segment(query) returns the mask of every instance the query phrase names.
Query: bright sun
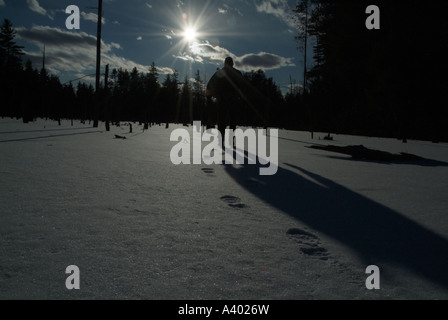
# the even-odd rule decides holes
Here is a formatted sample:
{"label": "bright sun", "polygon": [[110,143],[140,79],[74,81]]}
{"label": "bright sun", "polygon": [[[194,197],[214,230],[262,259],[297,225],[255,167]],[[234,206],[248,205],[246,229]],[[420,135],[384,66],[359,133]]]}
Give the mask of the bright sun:
{"label": "bright sun", "polygon": [[186,41],[190,42],[196,39],[197,35],[197,33],[195,29],[191,27],[189,27],[185,29],[183,33],[183,36]]}

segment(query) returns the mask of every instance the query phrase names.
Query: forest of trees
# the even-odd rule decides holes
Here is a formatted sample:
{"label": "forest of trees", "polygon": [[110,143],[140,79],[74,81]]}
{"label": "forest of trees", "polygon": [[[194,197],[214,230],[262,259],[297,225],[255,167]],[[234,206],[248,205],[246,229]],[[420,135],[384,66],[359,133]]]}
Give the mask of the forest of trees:
{"label": "forest of trees", "polygon": [[[387,136],[401,138],[415,138],[436,141],[448,141],[448,105],[446,101],[447,92],[448,48],[448,21],[446,17],[448,2],[437,0],[421,1],[417,0],[409,1],[369,1],[301,0],[296,9],[297,20],[304,21],[304,17],[308,17],[307,35],[314,38],[314,65],[306,74],[309,94],[307,98],[308,108],[311,112],[309,124],[316,130],[377,136]],[[373,3],[380,9],[380,30],[369,30],[364,26],[367,18],[366,8]],[[302,28],[297,40],[303,41],[304,36]]]}
{"label": "forest of trees", "polygon": [[[375,1],[381,12],[381,29],[369,31],[365,26],[367,1],[301,0],[294,11],[297,21],[306,21],[306,28],[298,28],[297,40],[313,39],[313,66],[303,74],[307,90],[292,90],[284,95],[272,78],[268,78],[262,70],[244,73],[247,84],[245,101],[239,121],[240,126],[268,126],[298,130],[422,139],[434,141],[448,141],[446,96],[448,44],[448,20],[444,16],[448,5],[441,1]],[[177,73],[160,76],[154,63],[145,74],[134,70],[114,69],[104,75],[101,88],[96,93],[92,86],[79,81],[75,88],[70,82],[62,85],[58,78],[45,70],[34,68],[29,61],[23,61],[23,49],[14,42],[15,32],[11,22],[5,19],[0,32],[0,116],[22,118],[25,123],[36,118],[98,120],[113,123],[121,121],[135,121],[149,125],[153,123],[191,123],[195,119],[212,126],[216,123],[216,106],[204,96],[204,82],[198,70],[194,80],[180,79]]]}
{"label": "forest of trees", "polygon": [[[5,19],[0,32],[0,59],[1,63],[0,92],[2,102],[0,106],[0,117],[22,118],[25,123],[37,118],[62,119],[76,119],[84,121],[100,120],[106,122],[106,126],[123,121],[139,122],[148,126],[154,123],[175,123],[188,124],[198,119],[208,126],[216,125],[216,106],[214,102],[205,98],[205,84],[197,70],[193,81],[186,79],[180,80],[177,72],[166,75],[162,80],[153,61],[147,73],[139,72],[136,68],[132,70],[114,69],[109,72],[108,67],[102,77],[101,87],[97,93],[91,84],[80,82],[74,87],[71,82],[62,84],[57,76],[49,74],[45,68],[36,69],[28,59],[23,65],[23,47],[16,45],[14,28],[9,20]],[[249,126],[280,126],[286,114],[294,112],[296,97],[289,99],[290,112],[278,86],[260,70],[243,74],[247,81],[246,102],[242,108],[239,124]]]}

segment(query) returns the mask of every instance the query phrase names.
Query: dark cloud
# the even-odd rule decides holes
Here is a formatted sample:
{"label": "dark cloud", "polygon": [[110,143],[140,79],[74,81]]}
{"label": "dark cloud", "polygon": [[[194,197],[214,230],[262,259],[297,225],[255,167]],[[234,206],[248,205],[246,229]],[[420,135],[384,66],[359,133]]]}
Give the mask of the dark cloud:
{"label": "dark cloud", "polygon": [[[35,26],[30,29],[24,28],[16,28],[17,36],[26,41],[32,43],[41,49],[45,44],[46,52],[46,66],[51,73],[58,74],[61,72],[89,72],[95,69],[96,59],[96,37],[83,32],[75,32],[47,26]],[[119,56],[111,52],[115,49],[121,49],[120,45],[116,43],[108,43],[102,42],[102,65],[109,64],[111,68],[121,68],[131,70],[135,67],[141,72],[148,72],[149,66],[142,65],[131,60]],[[42,49],[35,51],[26,51],[26,58],[31,60],[34,65],[38,65],[42,60]],[[172,73],[171,68],[160,68],[159,73]]]}
{"label": "dark cloud", "polygon": [[83,32],[72,32],[64,30],[58,28],[54,28],[46,26],[35,26],[31,29],[21,28],[16,28],[17,36],[27,41],[35,43],[39,43],[47,45],[69,46],[73,45],[78,46],[96,46],[96,37],[87,34]]}
{"label": "dark cloud", "polygon": [[190,47],[191,57],[196,61],[198,61],[198,57],[206,59],[211,62],[214,62],[219,64],[223,63],[224,59],[229,56],[234,59],[236,67],[243,71],[249,71],[261,69],[264,70],[271,70],[286,67],[295,66],[291,58],[287,58],[271,53],[261,52],[256,54],[254,53],[247,54],[239,57],[223,47],[218,46],[214,46],[209,43],[195,43]]}
{"label": "dark cloud", "polygon": [[245,71],[249,71],[261,69],[264,70],[269,70],[281,68],[281,67],[294,66],[291,58],[285,58],[278,55],[269,53],[262,52],[257,54],[247,54],[241,57],[238,57],[235,62],[237,67]]}

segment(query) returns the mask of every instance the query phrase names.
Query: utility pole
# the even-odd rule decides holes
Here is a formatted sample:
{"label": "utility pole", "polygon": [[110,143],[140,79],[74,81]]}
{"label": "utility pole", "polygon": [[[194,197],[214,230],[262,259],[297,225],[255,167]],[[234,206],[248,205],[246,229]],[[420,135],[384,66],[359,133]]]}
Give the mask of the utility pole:
{"label": "utility pole", "polygon": [[[105,75],[104,82],[105,94],[108,99],[109,96],[108,80],[109,78],[109,65],[108,63],[105,67]],[[110,131],[110,125],[109,114],[107,110],[106,111],[105,115],[106,117],[106,121],[105,125],[106,127],[106,131]]]}
{"label": "utility pole", "polygon": [[94,108],[94,123],[92,127],[97,128],[99,124],[99,111],[101,102],[99,94],[100,86],[100,79],[101,57],[101,38],[102,16],[102,0],[98,0],[98,10],[97,33],[97,46],[96,69],[96,75],[95,92],[96,100]]}
{"label": "utility pole", "polygon": [[303,91],[304,95],[306,93],[307,83],[307,79],[306,75],[307,71],[307,45],[308,33],[307,35],[308,29],[308,10],[309,4],[308,0],[305,0],[304,5],[305,3],[305,18],[304,43],[304,65],[303,84]]}
{"label": "utility pole", "polygon": [[97,47],[96,68],[96,87],[95,87],[97,94],[100,87],[100,77],[101,57],[101,37],[102,17],[102,0],[98,0],[98,12],[97,33]]}
{"label": "utility pole", "polygon": [[289,75],[290,81],[290,94],[292,98],[293,92],[293,84],[291,75]]}
{"label": "utility pole", "polygon": [[109,64],[107,64],[105,68],[105,76],[104,80],[105,78],[104,82],[105,81],[104,85],[106,90],[108,89],[109,69]]}
{"label": "utility pole", "polygon": [[44,44],[43,50],[43,54],[42,65],[42,69],[45,70],[45,65],[46,53],[46,49]]}

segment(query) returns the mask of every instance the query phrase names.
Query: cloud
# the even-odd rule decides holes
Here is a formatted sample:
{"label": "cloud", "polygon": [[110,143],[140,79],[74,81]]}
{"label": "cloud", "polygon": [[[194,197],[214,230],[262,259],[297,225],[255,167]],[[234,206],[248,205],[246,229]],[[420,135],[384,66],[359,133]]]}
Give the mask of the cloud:
{"label": "cloud", "polygon": [[192,53],[196,61],[198,57],[204,58],[213,62],[217,62],[222,63],[227,56],[233,56],[233,54],[228,50],[219,46],[214,46],[209,43],[200,43],[194,42],[190,47],[191,54]]}
{"label": "cloud", "polygon": [[203,59],[201,56],[195,55],[197,56],[189,55],[188,53],[184,52],[184,53],[178,55],[174,55],[172,56],[176,59],[179,59],[185,61],[201,63],[203,63]]}
{"label": "cloud", "polygon": [[[90,21],[96,23],[98,22],[98,15],[94,13],[90,12],[89,13],[83,12],[81,12],[81,17],[85,20]],[[105,24],[106,22],[104,17],[102,17],[102,24]]]}
{"label": "cloud", "polygon": [[22,27],[16,28],[18,36],[23,39],[37,44],[41,44],[44,43],[49,46],[58,46],[62,47],[67,46],[71,46],[81,48],[88,47],[96,45],[96,37],[88,34],[84,32],[78,32],[74,33],[67,30],[53,27],[45,26],[34,26],[30,29],[24,28]]}
{"label": "cloud", "polygon": [[172,74],[176,71],[175,70],[169,67],[162,67],[156,66],[156,67],[158,74]]}
{"label": "cloud", "polygon": [[175,57],[183,60],[199,62],[203,62],[205,60],[212,63],[222,64],[225,58],[229,56],[233,57],[236,67],[243,71],[250,71],[262,69],[263,70],[271,70],[286,67],[295,66],[291,58],[287,58],[274,54],[265,52],[255,53],[251,53],[240,56],[237,56],[225,48],[218,46],[214,46],[209,43],[193,43],[190,47],[191,56],[185,53]]}
{"label": "cloud", "polygon": [[40,5],[37,0],[27,0],[27,2],[29,9],[33,11],[42,15],[47,15],[47,11],[42,7]]}
{"label": "cloud", "polygon": [[135,39],[139,41],[143,39],[142,36],[139,36]]}
{"label": "cloud", "polygon": [[[54,20],[54,16],[53,18],[55,12],[54,11],[48,12],[47,10],[40,6],[40,5],[37,0],[27,0],[28,8],[33,11],[37,13],[42,15],[46,15],[49,19]],[[0,1],[4,1],[2,0],[0,0]]]}
{"label": "cloud", "polygon": [[295,66],[291,58],[285,58],[275,54],[262,52],[256,54],[250,53],[236,58],[235,63],[241,70],[246,71],[259,70],[257,69],[267,70],[271,70],[280,68],[285,67]]}
{"label": "cloud", "polygon": [[6,5],[4,1],[5,0],[0,0],[0,6],[5,6]]}
{"label": "cloud", "polygon": [[152,9],[154,7],[149,3],[145,3],[148,8]]}
{"label": "cloud", "polygon": [[[57,75],[64,72],[75,72],[79,74],[89,74],[94,72],[96,63],[96,37],[83,32],[73,32],[63,29],[46,26],[34,26],[30,29],[20,27],[16,29],[18,37],[26,41],[34,44],[41,48],[45,45],[46,51],[46,66],[49,72]],[[119,68],[131,70],[135,67],[140,72],[148,72],[149,67],[117,55],[114,51],[122,48],[117,42],[106,43],[102,41],[102,50],[101,63],[103,66],[109,64],[110,69]],[[42,50],[25,51],[25,59],[30,59],[34,66],[40,65],[42,58]],[[162,74],[171,70],[160,68]]]}
{"label": "cloud", "polygon": [[232,12],[236,13],[242,17],[243,16],[244,16],[242,12],[237,8],[236,7],[232,7],[226,4],[222,4],[222,6],[220,7],[218,7],[218,13],[223,14],[223,15],[230,14]]}
{"label": "cloud", "polygon": [[191,56],[185,53],[181,55],[173,55],[174,58],[186,61],[194,62],[195,60],[196,59]]}
{"label": "cloud", "polygon": [[291,28],[295,28],[295,22],[294,22],[292,9],[289,5],[287,0],[262,0],[255,4],[255,5],[258,12],[272,15],[282,21]]}

